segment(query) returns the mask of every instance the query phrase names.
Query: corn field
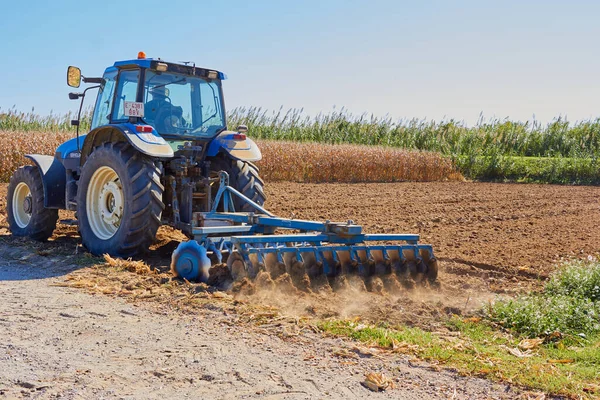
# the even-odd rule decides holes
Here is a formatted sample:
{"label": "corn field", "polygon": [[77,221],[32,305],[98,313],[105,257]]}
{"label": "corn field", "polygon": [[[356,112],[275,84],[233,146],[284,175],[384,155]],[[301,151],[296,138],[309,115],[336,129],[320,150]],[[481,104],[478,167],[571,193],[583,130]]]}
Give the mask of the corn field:
{"label": "corn field", "polygon": [[[362,165],[349,171],[356,176],[343,178],[339,175],[350,173],[330,167],[328,177],[338,176],[339,181],[365,181],[367,174],[370,180],[419,180],[418,176],[425,180],[450,178],[445,169],[450,164],[464,176],[471,179],[572,184],[600,184],[600,119],[572,123],[560,117],[545,125],[538,122],[517,122],[506,120],[481,120],[474,126],[470,127],[459,121],[395,120],[365,114],[353,115],[343,109],[311,117],[297,109],[270,111],[257,107],[232,109],[228,114],[228,126],[233,129],[240,124],[248,125],[250,137],[260,140],[262,146],[280,146],[261,141],[285,141],[285,149],[272,155],[298,166],[294,170],[277,171],[270,169],[269,150],[265,150],[265,159],[262,163],[273,179],[285,179],[323,181],[322,171],[325,165]],[[0,131],[21,133],[30,132],[53,132],[59,136],[74,130],[69,124],[74,114],[40,116],[32,112],[24,113],[11,109],[0,113]],[[1,152],[10,160],[3,160],[2,176],[6,175],[4,164],[20,154],[16,147],[7,147]],[[81,130],[88,131],[91,118],[89,109],[82,118]],[[48,140],[54,144],[61,141],[49,136],[43,136],[40,141]],[[386,155],[389,164],[381,165],[382,154]],[[348,145],[377,146],[369,150],[363,147],[353,147]],[[377,163],[379,178],[371,171]],[[424,168],[421,163],[427,159],[431,167]],[[323,144],[347,146],[334,149]],[[429,178],[436,175],[435,168],[440,168],[439,178]],[[301,152],[298,156],[292,155],[292,151]],[[291,142],[304,144],[297,147]],[[38,142],[39,147],[46,144]]]}
{"label": "corn field", "polygon": [[[370,146],[346,145],[323,145],[312,143],[300,143],[279,141],[259,140],[258,144],[263,154],[263,160],[258,163],[263,177],[268,181],[289,181],[317,183],[322,182],[372,182],[415,181],[432,181],[461,179],[461,175],[454,170],[450,161],[435,153]],[[53,155],[59,144],[75,136],[73,132],[58,132],[52,133],[29,131],[0,131],[0,182],[7,182],[15,169],[31,162],[23,156],[31,153]]]}
{"label": "corn field", "polygon": [[259,140],[258,144],[263,154],[263,159],[258,163],[262,175],[269,181],[288,181],[317,183],[326,182],[342,182],[346,183],[359,182],[430,181],[459,180],[463,177],[454,170],[451,162],[437,153],[402,150],[378,146],[338,145]]}

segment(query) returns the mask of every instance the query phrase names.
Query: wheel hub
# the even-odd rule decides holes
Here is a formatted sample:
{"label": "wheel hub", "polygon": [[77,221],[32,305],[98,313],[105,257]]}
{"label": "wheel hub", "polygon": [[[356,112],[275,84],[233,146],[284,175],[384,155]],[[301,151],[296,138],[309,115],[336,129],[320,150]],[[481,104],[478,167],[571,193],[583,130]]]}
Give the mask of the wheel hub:
{"label": "wheel hub", "polygon": [[26,228],[31,220],[33,211],[33,201],[31,192],[29,186],[24,182],[19,182],[14,190],[12,201],[12,212],[17,226],[21,228]]}
{"label": "wheel hub", "polygon": [[115,170],[108,166],[104,166],[97,169],[90,179],[86,195],[86,213],[90,227],[96,237],[102,240],[107,240],[113,237],[116,233],[121,225],[125,207],[123,186]]}
{"label": "wheel hub", "polygon": [[100,193],[100,201],[99,203],[102,207],[101,214],[103,221],[117,227],[120,225],[123,209],[122,187],[116,182],[113,181],[105,183]]}
{"label": "wheel hub", "polygon": [[26,213],[30,215],[32,214],[32,199],[31,195],[27,195],[29,196],[26,196],[23,202],[23,209],[25,212]]}

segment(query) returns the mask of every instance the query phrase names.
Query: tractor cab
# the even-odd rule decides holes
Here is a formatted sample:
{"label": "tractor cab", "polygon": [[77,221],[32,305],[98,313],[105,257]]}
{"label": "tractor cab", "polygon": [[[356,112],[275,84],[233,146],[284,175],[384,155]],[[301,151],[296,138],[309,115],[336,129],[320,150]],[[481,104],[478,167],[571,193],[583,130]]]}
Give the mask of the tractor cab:
{"label": "tractor cab", "polygon": [[[218,71],[146,58],[144,53],[140,52],[137,59],[117,62],[105,70],[103,77],[99,81],[99,90],[92,119],[92,130],[108,124],[125,124],[129,123],[151,126],[158,135],[170,139],[210,139],[226,129],[226,123],[221,82],[226,76]],[[72,86],[78,86],[79,80],[74,77]],[[77,70],[70,70],[70,75],[77,75]],[[91,78],[83,78],[84,82],[89,82]]]}

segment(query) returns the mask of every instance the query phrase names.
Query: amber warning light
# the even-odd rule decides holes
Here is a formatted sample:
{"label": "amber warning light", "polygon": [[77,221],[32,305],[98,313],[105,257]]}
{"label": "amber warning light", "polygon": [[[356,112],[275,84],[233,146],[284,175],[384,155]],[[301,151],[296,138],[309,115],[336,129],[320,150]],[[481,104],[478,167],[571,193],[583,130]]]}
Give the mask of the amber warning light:
{"label": "amber warning light", "polygon": [[145,52],[141,51],[139,52],[138,53],[138,57],[136,58],[141,59],[145,59],[146,57],[146,56]]}

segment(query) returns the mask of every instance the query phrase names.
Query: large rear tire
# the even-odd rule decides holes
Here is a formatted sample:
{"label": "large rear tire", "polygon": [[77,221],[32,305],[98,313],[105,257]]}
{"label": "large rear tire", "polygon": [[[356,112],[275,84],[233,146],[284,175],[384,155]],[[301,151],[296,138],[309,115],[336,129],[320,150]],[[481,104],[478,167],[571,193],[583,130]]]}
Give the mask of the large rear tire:
{"label": "large rear tire", "polygon": [[[222,155],[211,160],[211,170],[215,172],[224,171],[229,174],[229,184],[245,196],[261,206],[263,206],[266,200],[266,196],[264,192],[264,181],[260,178],[258,167],[252,163],[233,159]],[[234,204],[236,211],[243,212],[256,212],[256,209],[249,204],[244,202],[240,198],[234,197]]]}
{"label": "large rear tire", "polygon": [[77,204],[77,213],[83,245],[92,253],[96,255],[108,254],[121,257],[129,257],[146,252],[155,239],[156,232],[161,223],[161,214],[165,207],[162,201],[162,196],[164,188],[160,182],[160,171],[152,161],[135,150],[128,143],[121,142],[117,143],[107,143],[95,149],[88,158],[82,169],[78,185]]}
{"label": "large rear tire", "polygon": [[34,166],[25,166],[19,168],[10,179],[10,183],[8,188],[7,205],[7,214],[10,231],[16,236],[27,236],[34,240],[43,241],[47,240],[52,234],[55,228],[58,217],[58,209],[49,209],[44,207],[44,191],[42,178],[38,168]]}

